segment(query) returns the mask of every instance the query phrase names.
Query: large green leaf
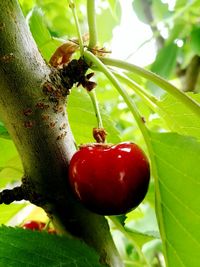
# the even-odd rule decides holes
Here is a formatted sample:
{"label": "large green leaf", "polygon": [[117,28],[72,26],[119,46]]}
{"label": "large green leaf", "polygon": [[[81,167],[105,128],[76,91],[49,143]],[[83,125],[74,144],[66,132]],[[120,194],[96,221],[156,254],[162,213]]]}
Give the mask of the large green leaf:
{"label": "large green leaf", "polygon": [[[161,100],[160,104],[159,102],[159,107],[156,111],[164,118],[167,123],[169,128],[173,131],[177,132],[181,134],[190,135],[200,139],[200,119],[196,114],[192,113],[190,109],[179,100],[168,94]],[[200,103],[200,94],[196,94],[191,93],[187,94],[195,100],[195,101]]]}
{"label": "large green leaf", "polygon": [[90,248],[83,243],[77,240],[73,239],[66,238],[39,232],[14,228],[10,228],[3,226],[5,227],[0,227],[0,267],[9,267],[13,266],[18,267],[25,267],[29,266],[42,267],[54,267],[58,266],[67,267],[100,267],[99,259],[96,253]]}
{"label": "large green leaf", "polygon": [[200,262],[199,252],[200,250],[200,233],[199,229],[200,221],[200,170],[199,166],[200,158],[200,143],[191,137],[181,135],[174,133],[154,133],[150,133],[157,175],[156,182],[157,207],[157,215],[161,228],[161,234],[166,252],[167,267],[200,267]]}
{"label": "large green leaf", "polygon": [[[92,104],[90,98],[84,89],[80,89],[74,88],[71,93],[69,97],[68,104],[68,113],[70,125],[72,129],[75,139],[78,144],[83,143],[94,142],[92,134],[92,129],[97,126],[97,122]],[[105,111],[101,110],[103,122],[105,128],[107,133],[107,142],[117,143],[120,141],[119,134],[113,123],[110,119],[105,113]]]}

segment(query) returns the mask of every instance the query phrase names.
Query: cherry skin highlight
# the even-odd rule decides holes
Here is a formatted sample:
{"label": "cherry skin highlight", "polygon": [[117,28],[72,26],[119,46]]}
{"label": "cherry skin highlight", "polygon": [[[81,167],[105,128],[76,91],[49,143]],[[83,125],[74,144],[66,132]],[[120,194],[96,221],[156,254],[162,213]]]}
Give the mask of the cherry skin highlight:
{"label": "cherry skin highlight", "polygon": [[146,156],[140,147],[133,143],[122,143],[115,145],[100,144],[96,143],[83,146],[75,153],[70,162],[69,171],[69,182],[74,193],[79,200],[90,210],[95,213],[103,215],[118,215],[126,213],[137,207],[142,201],[147,193],[150,177],[150,171],[149,162]]}

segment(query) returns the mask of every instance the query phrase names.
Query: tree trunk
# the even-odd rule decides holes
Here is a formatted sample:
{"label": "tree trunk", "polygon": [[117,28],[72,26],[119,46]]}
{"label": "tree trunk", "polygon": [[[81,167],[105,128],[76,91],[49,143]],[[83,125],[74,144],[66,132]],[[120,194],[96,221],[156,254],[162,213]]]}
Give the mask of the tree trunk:
{"label": "tree trunk", "polygon": [[104,217],[92,213],[85,209],[71,194],[68,185],[68,164],[75,150],[75,146],[68,121],[67,114],[65,110],[66,98],[62,98],[56,103],[52,100],[44,93],[44,89],[49,86],[59,87],[59,79],[53,83],[51,78],[52,70],[44,61],[39,52],[26,24],[20,8],[16,0],[1,0],[0,5],[0,74],[0,115],[8,130],[12,139],[17,147],[24,169],[24,175],[33,200],[46,211],[51,218],[55,226],[61,233],[79,237],[95,249],[99,253],[102,262],[114,267],[123,266],[112,239],[107,222]]}

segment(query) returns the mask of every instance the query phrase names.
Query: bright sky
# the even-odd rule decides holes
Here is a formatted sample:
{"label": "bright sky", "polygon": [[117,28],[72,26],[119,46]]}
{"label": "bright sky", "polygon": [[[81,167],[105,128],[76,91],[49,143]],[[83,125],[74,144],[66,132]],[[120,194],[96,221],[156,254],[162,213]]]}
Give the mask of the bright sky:
{"label": "bright sky", "polygon": [[[149,64],[154,60],[155,56],[155,44],[153,40],[150,41],[143,45],[141,49],[137,50],[140,45],[147,41],[151,39],[152,35],[151,29],[148,25],[141,22],[133,12],[132,4],[133,0],[120,0],[122,8],[122,15],[121,24],[115,28],[113,32],[114,36],[111,48],[112,50],[112,56],[116,58],[122,59],[126,59],[130,62],[140,66],[145,66]],[[161,0],[165,3],[168,3],[170,10],[173,10],[176,0]],[[128,56],[131,55],[131,57]]]}
{"label": "bright sky", "polygon": [[133,12],[132,4],[132,0],[127,0],[125,1],[121,0],[122,12],[121,24],[114,29],[113,34],[114,36],[112,44],[112,56],[116,58],[122,59],[126,59],[129,55],[133,55],[129,58],[127,60],[137,65],[144,66],[150,64],[154,60],[155,54],[155,47],[153,41],[147,42],[140,50],[136,51],[141,44],[147,40],[151,39],[152,35],[151,29],[148,25],[141,22]]}

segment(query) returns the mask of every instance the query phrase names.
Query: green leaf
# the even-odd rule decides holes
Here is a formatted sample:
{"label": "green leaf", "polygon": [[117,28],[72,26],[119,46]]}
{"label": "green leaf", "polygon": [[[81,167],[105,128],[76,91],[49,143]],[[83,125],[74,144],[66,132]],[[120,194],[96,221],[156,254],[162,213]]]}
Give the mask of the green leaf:
{"label": "green leaf", "polygon": [[119,25],[121,18],[121,10],[122,12],[120,2],[119,0],[108,0],[110,6],[110,10],[111,10],[113,16],[118,23]]}
{"label": "green leaf", "polygon": [[[173,131],[177,132],[181,134],[188,135],[198,138],[200,141],[200,118],[196,114],[192,113],[190,109],[179,100],[168,94],[161,100],[160,104],[159,102],[159,107],[157,111],[167,123],[169,128]],[[200,94],[198,94],[188,93],[189,96],[193,98],[196,102],[200,103]]]}
{"label": "green leaf", "polygon": [[1,189],[5,188],[8,184],[10,185],[16,183],[18,181],[20,181],[23,175],[23,172],[20,159],[18,158],[20,157],[17,157],[13,159],[13,165],[15,161],[15,166],[12,166],[12,160],[10,163],[11,165],[7,167],[0,167],[0,189]]}
{"label": "green leaf", "polygon": [[0,224],[5,224],[9,222],[19,211],[27,205],[28,204],[22,204],[16,203],[18,204],[13,203],[8,205],[1,204],[0,207]]}
{"label": "green leaf", "polygon": [[[176,66],[176,61],[178,52],[178,48],[176,44],[172,43],[170,43],[168,44],[159,50],[159,52],[158,52],[155,60],[151,66],[150,70],[155,73],[161,76],[166,79],[170,79],[174,75],[174,71]],[[159,97],[163,95],[163,91],[161,90],[159,86],[156,85],[149,81],[147,81],[146,86],[147,88],[151,88],[150,89],[154,94],[155,95]]]}
{"label": "green leaf", "polygon": [[161,253],[162,253],[161,255],[163,254],[162,243],[163,242],[159,239],[155,239],[153,240],[152,240],[145,244],[144,245],[142,249],[143,253],[145,256],[145,257],[149,263],[150,266],[156,266],[154,265],[155,261],[155,256]]}
{"label": "green leaf", "polygon": [[183,8],[185,5],[186,7],[186,5],[188,2],[188,0],[176,0],[175,7],[176,9]]}
{"label": "green leaf", "polygon": [[155,239],[159,239],[159,236],[157,232],[142,233],[137,231],[133,231],[133,230],[131,231],[127,229],[126,230],[126,231],[130,238],[134,240],[134,242],[136,242],[139,247],[142,248],[142,246],[146,243]]}
{"label": "green leaf", "polygon": [[153,0],[152,5],[152,9],[154,20],[159,21],[160,21],[168,17],[173,13],[168,10],[168,4],[166,3],[161,2],[163,1],[157,0]]}
{"label": "green leaf", "polygon": [[126,215],[127,214],[124,214],[120,215],[114,217],[116,217],[116,221],[117,219],[118,221],[123,227],[125,225]]}
{"label": "green leaf", "polygon": [[174,25],[172,29],[170,29],[169,34],[169,36],[167,40],[167,43],[174,42],[174,40],[178,39],[182,39],[187,38],[188,34],[189,33],[191,29],[191,25],[190,24],[186,24],[184,18],[185,17],[183,17],[179,19]]}
{"label": "green leaf", "polygon": [[51,57],[58,47],[64,43],[64,40],[56,38],[51,38],[48,42],[44,43],[40,48],[40,51],[44,58],[48,61],[49,61]]}
{"label": "green leaf", "polygon": [[43,57],[48,61],[52,55],[59,46],[64,43],[64,40],[63,40],[56,38],[51,37],[51,35],[47,27],[47,25],[44,18],[44,14],[40,8],[36,6],[31,11],[28,16],[28,21],[31,32]]}
{"label": "green leaf", "polygon": [[9,166],[17,167],[15,166],[18,165],[15,161],[12,161],[14,158],[15,160],[18,155],[18,153],[15,147],[13,142],[10,140],[8,140],[0,138],[0,168],[7,166],[9,163]]}
{"label": "green leaf", "polygon": [[[84,89],[80,89],[74,88],[71,93],[68,102],[68,113],[70,125],[76,141],[78,144],[85,143],[94,142],[92,134],[93,127],[97,127],[97,122],[92,104],[90,98]],[[107,141],[113,143],[118,143],[120,140],[119,133],[115,127],[114,124],[106,114],[105,111],[101,110],[102,117],[104,126],[106,130],[107,134]]]}
{"label": "green leaf", "polygon": [[13,141],[1,138],[0,139],[0,188],[4,188],[8,183],[10,184],[19,180],[22,175],[23,171],[22,164],[17,151],[15,147]]}
{"label": "green leaf", "polygon": [[120,1],[118,0],[108,0],[110,7],[110,8],[115,9],[117,5],[121,4],[120,3]]}
{"label": "green leaf", "polygon": [[144,10],[143,5],[141,0],[133,0],[132,5],[134,11],[139,20],[143,22],[148,24],[149,22],[147,18],[146,14]]}
{"label": "green leaf", "polygon": [[200,262],[199,252],[200,250],[200,233],[199,229],[200,221],[200,170],[199,166],[200,158],[200,143],[191,137],[184,136],[174,133],[155,133],[151,132],[150,134],[153,151],[157,174],[156,177],[156,192],[158,212],[157,215],[161,228],[161,234],[166,252],[166,256],[167,266],[172,267],[200,267]]}
{"label": "green leaf", "polygon": [[151,24],[149,23],[155,24],[158,22],[167,18],[173,13],[168,10],[168,5],[167,3],[163,3],[163,1],[159,0],[148,0],[144,1],[138,0],[133,0],[132,5],[134,11],[139,20],[147,24]]}
{"label": "green leaf", "polygon": [[151,206],[147,203],[144,204],[141,204],[138,208],[127,214],[126,213],[127,218],[125,222],[125,224],[126,228],[130,230],[136,232],[134,231],[139,232],[145,235],[154,233],[153,235],[157,237],[158,238],[159,236],[158,231],[159,231],[154,207]]}
{"label": "green leaf", "polygon": [[39,267],[53,267],[57,266],[70,267],[100,267],[99,258],[95,251],[94,251],[83,243],[78,240],[48,234],[44,232],[40,232],[20,229],[14,228],[9,228],[4,226],[0,228],[0,267],[9,267],[13,266],[18,267],[32,266]]}
{"label": "green leaf", "polygon": [[196,28],[191,32],[191,43],[190,41],[191,48],[195,54],[199,55],[200,57],[200,27]]}
{"label": "green leaf", "polygon": [[7,130],[2,122],[0,120],[0,136],[1,138],[10,139],[10,136]]}
{"label": "green leaf", "polygon": [[154,62],[151,67],[151,71],[156,73],[165,78],[170,78],[173,72],[176,65],[176,61],[178,49],[177,45],[173,43],[170,43],[170,44],[162,48],[158,53]]}
{"label": "green leaf", "polygon": [[24,15],[26,16],[31,9],[34,5],[35,4],[35,0],[28,0],[30,1],[24,0],[19,0],[20,6],[22,9]]}
{"label": "green leaf", "polygon": [[39,48],[51,39],[51,36],[47,28],[47,26],[44,19],[44,14],[40,8],[36,6],[30,11],[28,18],[28,23],[32,34],[38,46]]}
{"label": "green leaf", "polygon": [[98,39],[102,46],[105,42],[107,42],[111,41],[112,37],[112,32],[115,26],[117,26],[120,22],[121,17],[120,12],[120,7],[118,4],[117,9],[117,11],[118,15],[116,16],[113,10],[109,9],[111,8],[109,7],[105,9],[101,9],[99,13],[98,12],[96,18],[97,26],[97,30],[99,34],[98,35]]}
{"label": "green leaf", "polygon": [[[45,20],[48,24],[48,28],[52,36],[57,37],[67,36],[74,37],[76,36],[76,32],[75,23],[72,15],[72,11],[68,4],[67,4],[66,0],[53,1],[51,0],[38,0],[37,2],[39,7],[41,7],[43,11],[45,16]],[[81,28],[85,28],[86,10],[85,1],[83,0],[75,1],[77,14],[78,15],[79,21]]]}

